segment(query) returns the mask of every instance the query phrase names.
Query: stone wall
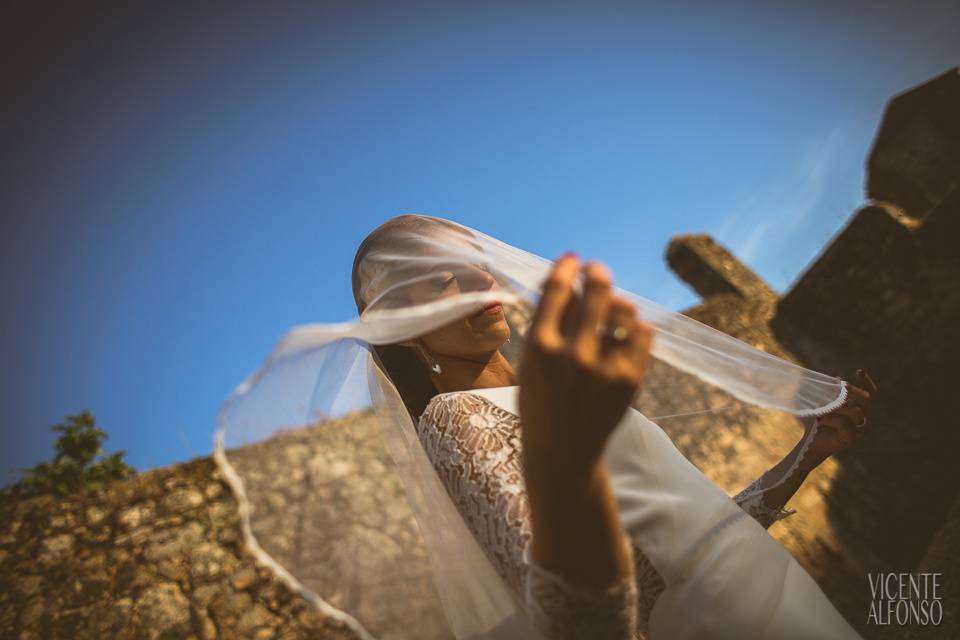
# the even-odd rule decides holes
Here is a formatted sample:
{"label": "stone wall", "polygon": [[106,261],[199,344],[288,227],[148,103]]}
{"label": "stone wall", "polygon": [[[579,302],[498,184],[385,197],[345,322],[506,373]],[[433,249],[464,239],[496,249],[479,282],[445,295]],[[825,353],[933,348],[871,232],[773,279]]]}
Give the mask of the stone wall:
{"label": "stone wall", "polygon": [[265,569],[257,567],[242,550],[235,501],[209,458],[146,473],[104,490],[59,500],[42,496],[8,506],[0,516],[0,637],[17,639],[50,638],[100,639],[105,638],[213,639],[218,638],[294,639],[305,638],[354,638],[337,625],[320,617],[314,609]]}
{"label": "stone wall", "polygon": [[[254,560],[242,542],[237,500],[210,458],[149,472],[106,489],[57,500],[44,496],[5,505],[0,517],[0,638],[238,638],[356,638],[338,621],[324,618],[297,591]],[[261,547],[284,567],[295,568],[301,586],[352,615],[380,640],[407,638],[429,640],[449,637],[420,534],[383,442],[371,408],[322,423],[324,427],[286,430],[263,442],[227,451],[227,458],[243,480],[252,513],[251,529]]]}

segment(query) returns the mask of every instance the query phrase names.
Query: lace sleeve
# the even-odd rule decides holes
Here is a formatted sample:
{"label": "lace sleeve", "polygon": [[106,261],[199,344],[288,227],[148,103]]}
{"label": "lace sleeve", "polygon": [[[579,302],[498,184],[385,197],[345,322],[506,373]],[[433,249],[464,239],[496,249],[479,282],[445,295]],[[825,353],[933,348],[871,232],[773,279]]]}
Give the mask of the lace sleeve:
{"label": "lace sleeve", "polygon": [[767,505],[764,500],[764,491],[761,487],[762,475],[732,499],[748,514],[765,528],[769,528],[773,523],[788,517],[797,512],[794,510],[785,510],[780,506]]}
{"label": "lace sleeve", "polygon": [[[532,621],[544,636],[551,639],[618,640],[629,640],[635,637],[638,626],[638,588],[633,571],[620,582],[605,589],[587,588],[542,567],[533,561],[528,550],[524,556],[529,569],[525,598]],[[626,539],[627,548],[633,548]]]}
{"label": "lace sleeve", "polygon": [[784,510],[783,504],[775,505],[765,503],[764,494],[774,488],[788,481],[798,470],[818,430],[818,424],[815,422],[804,438],[799,451],[788,469],[779,480],[767,487],[762,486],[763,475],[748,486],[733,498],[738,505],[765,528],[769,528],[773,523],[795,514],[796,510]]}
{"label": "lace sleeve", "polygon": [[587,589],[533,563],[528,551],[532,537],[522,466],[520,425],[518,418],[481,396],[466,392],[435,396],[417,422],[418,437],[454,504],[497,571],[523,602],[532,621],[549,638],[632,639],[637,625],[638,589],[634,574],[605,590]]}

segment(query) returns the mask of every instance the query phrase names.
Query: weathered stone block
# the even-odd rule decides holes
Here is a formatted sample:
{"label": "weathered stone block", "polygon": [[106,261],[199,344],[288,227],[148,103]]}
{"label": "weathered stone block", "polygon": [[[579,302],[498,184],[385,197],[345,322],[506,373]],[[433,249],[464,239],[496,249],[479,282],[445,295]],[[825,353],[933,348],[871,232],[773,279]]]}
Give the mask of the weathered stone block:
{"label": "weathered stone block", "polygon": [[868,159],[867,194],[872,199],[894,203],[905,210],[911,217],[922,219],[952,191],[960,186],[960,116],[960,69],[955,68],[923,84],[893,98],[888,105]]}
{"label": "weathered stone block", "polygon": [[733,294],[745,298],[753,298],[773,301],[777,295],[765,282],[724,247],[716,243],[710,236],[702,234],[674,236],[666,249],[666,259],[669,266],[683,281],[689,285],[704,299],[727,294]]}

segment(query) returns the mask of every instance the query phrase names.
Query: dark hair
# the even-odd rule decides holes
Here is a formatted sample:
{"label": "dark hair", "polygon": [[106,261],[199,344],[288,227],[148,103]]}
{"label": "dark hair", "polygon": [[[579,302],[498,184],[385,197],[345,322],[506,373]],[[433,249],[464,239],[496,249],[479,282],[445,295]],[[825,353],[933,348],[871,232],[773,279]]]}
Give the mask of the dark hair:
{"label": "dark hair", "polygon": [[[438,392],[431,379],[427,368],[417,357],[413,348],[396,345],[371,345],[384,370],[397,389],[406,408],[415,423],[430,401]],[[446,220],[426,217],[410,214],[404,214],[392,218],[380,225],[363,240],[356,253],[352,268],[352,289],[358,313],[362,313],[367,303],[361,299],[360,293],[363,284],[359,267],[367,253],[388,241],[395,243],[392,233],[400,228],[427,233],[432,229],[452,230],[469,235],[468,231]]]}

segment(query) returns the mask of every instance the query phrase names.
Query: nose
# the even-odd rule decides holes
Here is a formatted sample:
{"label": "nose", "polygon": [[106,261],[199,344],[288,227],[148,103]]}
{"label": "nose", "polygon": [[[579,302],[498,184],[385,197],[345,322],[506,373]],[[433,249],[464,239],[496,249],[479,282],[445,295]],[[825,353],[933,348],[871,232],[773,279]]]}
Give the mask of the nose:
{"label": "nose", "polygon": [[476,267],[470,267],[468,276],[469,276],[468,290],[473,291],[479,291],[492,290],[498,288],[498,283],[495,277],[487,270]]}

